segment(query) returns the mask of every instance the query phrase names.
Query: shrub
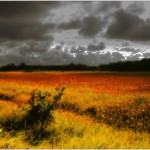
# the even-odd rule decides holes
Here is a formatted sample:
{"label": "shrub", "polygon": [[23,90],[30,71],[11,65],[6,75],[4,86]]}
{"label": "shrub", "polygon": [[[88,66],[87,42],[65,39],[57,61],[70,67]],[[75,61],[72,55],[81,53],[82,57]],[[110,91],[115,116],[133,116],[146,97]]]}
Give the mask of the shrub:
{"label": "shrub", "polygon": [[136,99],[135,97],[133,104],[132,105],[136,107],[143,104],[147,105],[148,104],[148,100],[144,97],[137,97]]}
{"label": "shrub", "polygon": [[[66,86],[61,87],[63,88],[55,88],[56,94],[53,96],[48,92],[43,92],[39,90],[36,89],[31,92],[31,96],[29,102],[29,107],[26,109],[23,106],[22,109],[25,110],[27,110],[27,113],[24,119],[25,119],[26,125],[25,127],[29,127],[33,125],[39,125],[40,128],[43,128],[46,124],[48,121],[52,121],[54,119],[52,113],[52,111],[58,108],[58,102],[60,101],[64,91],[66,88]],[[52,96],[52,100],[51,97],[51,95]]]}
{"label": "shrub", "polygon": [[30,98],[28,102],[28,106],[26,107],[23,106],[22,103],[18,104],[18,108],[25,112],[25,115],[20,119],[19,120],[16,118],[6,120],[3,124],[4,127],[7,128],[16,130],[21,129],[27,129],[31,128],[31,127],[35,129],[37,128],[41,130],[44,129],[45,125],[50,121],[54,120],[52,113],[53,111],[54,110],[58,108],[58,102],[60,101],[64,91],[66,89],[66,85],[60,88],[55,88],[56,93],[52,96],[49,92],[44,92],[40,90],[36,89],[30,92]]}

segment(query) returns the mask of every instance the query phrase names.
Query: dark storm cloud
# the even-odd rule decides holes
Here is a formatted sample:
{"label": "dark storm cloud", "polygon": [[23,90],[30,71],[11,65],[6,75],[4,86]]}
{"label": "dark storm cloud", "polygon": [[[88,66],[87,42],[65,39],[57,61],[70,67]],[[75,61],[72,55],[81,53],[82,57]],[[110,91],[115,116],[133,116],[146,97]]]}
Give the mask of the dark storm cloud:
{"label": "dark storm cloud", "polygon": [[[9,53],[5,53],[5,51],[4,50],[0,56],[0,65],[5,65],[11,63],[17,64],[17,65],[23,62],[27,64],[38,64],[42,65],[47,64],[47,61],[45,59],[48,55],[50,60],[52,56],[53,58],[53,55],[48,52],[50,45],[51,44],[47,41],[43,42],[32,41],[27,43],[19,42],[16,46],[11,49],[12,48],[4,47],[8,50],[7,51],[9,50]],[[7,44],[6,46],[8,46]],[[11,46],[11,43],[10,44]]]}
{"label": "dark storm cloud", "polygon": [[32,42],[34,41],[30,42],[26,44],[25,45],[18,48],[18,52],[19,51],[21,56],[26,56],[31,54],[32,53],[36,54],[43,55],[43,53],[47,52],[50,46],[50,42],[47,41],[45,42],[40,43],[42,42]]}
{"label": "dark storm cloud", "polygon": [[45,40],[51,40],[53,39],[52,36],[48,36],[47,33],[55,28],[55,24],[53,23],[43,24],[40,20],[46,13],[52,9],[53,9],[59,5],[59,2],[50,2],[22,1],[10,1],[12,2],[6,1],[1,1],[0,4],[0,40],[1,42],[6,41],[15,41],[32,40],[36,40],[40,41]]}
{"label": "dark storm cloud", "polygon": [[104,1],[106,2],[102,1],[104,2],[99,2],[98,9],[98,11],[107,11],[111,9],[112,8],[120,8],[121,6],[121,2],[117,1]]}
{"label": "dark storm cloud", "polygon": [[50,41],[54,39],[52,38],[54,37],[46,35],[47,32],[53,30],[54,26],[54,24],[43,24],[35,22],[28,22],[22,23],[11,22],[13,23],[7,22],[1,22],[0,20],[0,41],[14,41],[37,40],[37,41],[50,40]]}
{"label": "dark storm cloud", "polygon": [[100,18],[92,16],[89,16],[82,19],[83,20],[78,19],[74,20],[70,20],[69,22],[62,23],[58,25],[58,28],[61,29],[66,30],[77,29],[79,30],[78,33],[83,36],[86,37],[93,37],[98,34],[101,30],[104,24],[104,20],[103,22]]}
{"label": "dark storm cloud", "polygon": [[81,29],[80,27],[79,34],[80,34],[86,37],[93,37],[99,33],[100,32],[103,25],[103,24],[99,18],[91,16],[87,16],[89,17],[85,17],[82,22],[81,25]]}
{"label": "dark storm cloud", "polygon": [[85,1],[87,2],[82,2],[82,6],[86,13],[90,15],[101,15],[102,12],[109,13],[110,10],[113,9],[119,9],[123,6],[121,6],[121,2],[117,1],[95,1],[89,2],[91,1]]}
{"label": "dark storm cloud", "polygon": [[106,48],[104,42],[101,42],[97,45],[92,44],[88,45],[87,50],[93,51],[98,50],[102,50]]}
{"label": "dark storm cloud", "polygon": [[21,59],[19,57],[14,55],[9,54],[6,56],[7,55],[3,56],[0,56],[0,66],[1,66],[13,63],[17,64],[17,62],[21,62],[19,60]]}
{"label": "dark storm cloud", "polygon": [[[54,8],[59,5],[60,2],[53,1],[51,2],[34,1],[1,1],[0,4],[0,17],[3,18],[10,18],[24,17],[28,18],[29,16],[29,18],[34,16],[34,17],[38,17],[40,15],[44,12],[46,12],[48,8]],[[23,19],[25,18],[21,18]],[[33,19],[35,18],[31,18]]]}
{"label": "dark storm cloud", "polygon": [[79,29],[81,25],[81,21],[79,20],[71,20],[71,21],[64,23],[60,23],[62,24],[58,25],[58,28],[66,30],[75,29]]}
{"label": "dark storm cloud", "polygon": [[115,12],[115,21],[109,25],[108,29],[107,30],[107,36],[110,38],[122,39],[133,40],[141,40],[139,41],[146,40],[150,40],[150,25],[149,21],[145,21],[137,16],[130,14],[127,13],[122,10]]}
{"label": "dark storm cloud", "polygon": [[29,64],[42,64],[47,62],[44,62],[44,58],[48,53],[51,43],[48,41],[31,41],[27,42],[21,41],[23,42],[18,41],[20,42],[8,42],[2,43],[0,46],[0,50],[2,46],[3,47],[0,56],[0,66],[3,65],[5,65],[11,63],[20,64],[22,62]]}
{"label": "dark storm cloud", "polygon": [[[107,30],[108,37],[122,39],[126,39],[132,45],[137,42],[132,43],[130,40],[144,40],[150,39],[150,18],[145,21],[134,15],[136,13],[141,15],[144,11],[141,5],[135,5],[135,2],[127,7],[126,11],[117,11],[122,7],[123,3],[118,1],[102,1],[80,2],[69,2],[63,1],[60,2],[54,1],[2,1],[0,3],[0,65],[4,65],[11,63],[19,64],[23,62],[27,64],[56,65],[74,63],[80,63],[90,65],[96,65],[123,60],[128,57],[131,52],[131,59],[142,57],[140,54],[140,50],[133,48],[129,48],[129,43],[122,43],[122,41],[114,40],[117,42],[110,41],[104,37],[101,38]],[[121,48],[116,48],[113,52],[112,47],[117,45],[122,46]],[[105,44],[110,46],[110,49],[105,48]],[[105,43],[96,41],[105,41]],[[145,53],[142,56],[149,55]],[[112,20],[114,16],[115,20]],[[60,41],[64,40],[64,42]]]}
{"label": "dark storm cloud", "polygon": [[13,48],[12,49],[16,47],[19,43],[20,42],[16,42],[12,41],[14,42],[7,41],[9,42],[4,42],[0,44],[2,46],[9,49],[9,48]]}
{"label": "dark storm cloud", "polygon": [[107,26],[112,18],[112,14],[113,12],[118,10],[121,9],[122,9],[122,2],[118,1],[90,1],[92,2],[86,1],[88,2],[82,2],[82,8],[84,12],[87,16],[91,16],[100,17],[103,19],[104,27],[108,27]]}
{"label": "dark storm cloud", "polygon": [[137,15],[137,14],[141,14],[145,12],[145,10],[143,2],[141,2],[137,1],[139,2],[135,2],[131,3],[126,9],[126,13],[127,12]]}

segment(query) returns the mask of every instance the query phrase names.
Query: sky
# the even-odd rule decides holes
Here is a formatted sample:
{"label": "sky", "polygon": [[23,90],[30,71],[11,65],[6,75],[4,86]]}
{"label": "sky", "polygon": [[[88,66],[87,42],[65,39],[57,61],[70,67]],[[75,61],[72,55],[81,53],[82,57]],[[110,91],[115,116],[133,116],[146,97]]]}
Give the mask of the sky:
{"label": "sky", "polygon": [[84,64],[92,66],[96,66],[102,64],[107,64],[113,62],[131,60],[139,60],[143,58],[149,58],[150,56],[150,1],[75,1],[4,1],[0,1],[0,66],[6,65],[12,63],[18,65],[21,63],[25,63],[31,65],[58,65],[74,63],[75,64]]}

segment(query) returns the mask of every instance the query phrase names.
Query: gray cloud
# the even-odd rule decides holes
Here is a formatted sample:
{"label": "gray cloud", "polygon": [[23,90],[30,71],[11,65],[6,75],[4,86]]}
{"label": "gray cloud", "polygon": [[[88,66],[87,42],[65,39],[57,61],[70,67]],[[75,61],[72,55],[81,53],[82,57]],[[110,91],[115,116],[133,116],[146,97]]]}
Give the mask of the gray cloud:
{"label": "gray cloud", "polygon": [[53,51],[54,52],[48,53],[43,53],[43,55],[37,55],[33,53],[27,54],[29,55],[21,56],[23,55],[17,56],[12,54],[0,56],[0,63],[1,65],[5,65],[11,63],[17,64],[17,65],[23,62],[24,62],[27,64],[36,65],[34,64],[47,65],[59,65],[73,63],[77,64],[80,63],[89,65],[93,65],[106,64],[110,62],[113,62],[118,61],[118,57],[120,59],[122,59],[121,55],[117,54],[115,54],[111,55],[109,52],[105,54],[101,54],[101,55],[89,53],[90,54],[86,55],[83,53],[77,53],[76,57],[73,57],[71,54],[67,53],[57,53]]}
{"label": "gray cloud", "polygon": [[82,22],[81,29],[79,30],[79,34],[80,34],[86,37],[93,37],[98,34],[101,30],[103,24],[100,19],[92,16],[87,16],[89,17],[85,17]]}
{"label": "gray cloud", "polygon": [[104,42],[101,42],[97,45],[92,44],[88,45],[87,50],[93,51],[96,50],[102,50],[106,48]]}
{"label": "gray cloud", "polygon": [[[6,42],[1,43],[1,46],[7,48],[8,49],[12,48],[12,49],[18,46],[16,45],[19,45],[19,42],[16,42],[12,41],[14,42],[8,41]],[[23,42],[22,44],[24,44]]]}
{"label": "gray cloud", "polygon": [[[24,62],[28,64],[32,64],[49,65],[54,65],[74,63],[80,63],[89,65],[93,65],[106,64],[112,62],[116,62],[121,60],[125,60],[125,58],[122,53],[121,51],[131,52],[133,53],[131,55],[126,58],[129,60],[134,60],[138,59],[142,55],[137,53],[132,52],[135,51],[138,52],[134,49],[130,48],[131,49],[123,48],[117,52],[112,52],[100,53],[99,51],[95,51],[89,50],[85,47],[81,46],[66,45],[63,43],[54,46],[52,43],[50,46],[49,42],[44,42],[41,46],[41,42],[32,42],[30,43],[26,44],[25,43],[23,47],[22,44],[19,46],[13,47],[13,52],[8,54],[2,53],[0,56],[0,61],[1,65],[5,65],[9,63],[12,63],[19,64],[22,62]],[[20,53],[14,53],[14,51],[18,51]],[[51,49],[49,48],[52,47]]]}
{"label": "gray cloud", "polygon": [[112,61],[116,62],[117,61],[124,60],[125,58],[123,55],[118,52],[113,52],[112,55]]}
{"label": "gray cloud", "polygon": [[[57,46],[50,51],[50,52],[54,58],[52,58],[54,64],[59,58],[59,63],[63,63],[67,64],[68,63],[73,63],[71,62],[78,64],[76,63],[80,63],[90,65],[94,65],[105,64],[111,62],[119,61],[120,60],[124,60],[125,58],[121,53],[117,52],[113,52],[112,54],[109,52],[102,54],[98,53],[100,52],[95,52],[91,51],[91,49],[89,50],[85,47],[78,45],[80,46],[74,47],[76,46],[72,46],[70,47],[66,46],[66,50],[62,52],[62,48],[60,44],[57,48]],[[74,58],[72,54],[75,54],[75,56]],[[48,53],[47,55],[47,60],[48,58]],[[100,43],[102,43],[101,41]]]}
{"label": "gray cloud", "polygon": [[55,28],[55,24],[53,23],[44,24],[39,20],[47,13],[52,9],[53,9],[58,6],[59,6],[59,2],[47,2],[23,1],[10,1],[12,2],[6,1],[1,1],[0,4],[0,40],[1,42],[6,41],[15,41],[32,40],[36,40],[40,41],[45,40],[52,40],[52,36],[48,36],[48,32],[53,30]]}
{"label": "gray cloud", "polygon": [[47,11],[47,9],[51,8],[51,9],[56,7],[61,3],[56,1],[47,2],[45,1],[46,2],[38,1],[1,1],[0,4],[0,18],[15,18],[19,17],[17,18],[26,17],[21,20],[24,20],[26,18],[31,18],[34,19],[34,18],[31,17],[35,16],[33,17],[38,17],[42,15],[43,13]]}
{"label": "gray cloud", "polygon": [[[145,14],[141,1],[141,4],[134,2],[130,5],[117,1],[105,1],[77,2],[37,1],[1,1],[0,4],[0,65],[4,65],[10,63],[18,64],[22,62],[29,64],[39,64],[44,65],[76,63],[81,63],[91,65],[97,65],[105,63],[113,62],[125,59],[124,56],[128,59],[130,52],[132,55],[129,59],[137,59],[142,56],[140,54],[141,49],[135,49],[134,46],[140,45],[140,43],[132,42],[129,40],[146,40],[144,41],[139,41],[144,45],[150,38],[150,19],[144,20],[133,14],[142,14],[141,17]],[[107,32],[107,37],[115,39],[126,39],[134,48],[129,48],[129,43],[122,43],[122,40],[117,40],[111,41],[102,37],[105,32]],[[121,8],[124,4],[128,6],[126,10],[118,11],[117,10]],[[105,52],[105,43],[109,47]],[[116,47],[116,48],[114,53],[112,47]],[[145,58],[148,54],[144,53],[143,55]],[[61,40],[65,41],[57,45]],[[98,42],[98,41],[102,41],[102,40],[106,43]],[[116,46],[124,46],[120,48]],[[52,40],[54,45],[51,45]]]}
{"label": "gray cloud", "polygon": [[43,61],[44,54],[45,56],[48,52],[49,48],[51,44],[49,41],[40,42],[36,41],[32,41],[28,42],[12,42],[2,43],[1,46],[3,47],[0,56],[0,65],[5,65],[9,63],[21,64],[19,63],[24,62],[28,64],[41,64],[45,61]]}
{"label": "gray cloud", "polygon": [[117,1],[95,1],[89,2],[91,1],[85,1],[87,2],[82,2],[82,6],[85,12],[90,15],[100,15],[105,12],[107,14],[111,12],[113,8],[114,9],[119,9],[123,6],[121,6],[121,2]]}
{"label": "gray cloud", "polygon": [[115,21],[112,23],[110,25],[107,30],[107,36],[110,38],[122,39],[133,40],[150,40],[150,23],[141,19],[137,16],[133,15],[127,13],[122,10],[115,12]]}
{"label": "gray cloud", "polygon": [[101,64],[105,64],[118,61],[121,60],[125,59],[124,58],[124,56],[118,52],[115,52],[111,54],[112,53],[108,52],[104,54],[92,53],[87,54],[89,55],[79,54],[78,53],[76,60],[77,63],[83,63],[89,65],[96,65],[96,66]]}
{"label": "gray cloud", "polygon": [[99,18],[93,16],[89,16],[87,17],[86,17],[81,20],[79,19],[71,20],[68,22],[62,23],[58,25],[58,28],[61,29],[65,30],[78,29],[78,33],[83,36],[86,37],[93,37],[98,34],[101,30],[104,24],[104,21],[103,21]]}
{"label": "gray cloud", "polygon": [[122,42],[122,45],[123,47],[130,46],[129,42],[125,41],[126,42]]}
{"label": "gray cloud", "polygon": [[146,52],[147,53],[143,53],[143,56],[147,58],[150,58],[150,53]]}
{"label": "gray cloud", "polygon": [[75,50],[78,52],[83,52],[87,49],[84,47],[79,45],[77,49]]}
{"label": "gray cloud", "polygon": [[132,52],[134,53],[142,51],[140,50],[142,49],[137,49],[128,47],[124,47],[124,48],[119,49],[119,51]]}
{"label": "gray cloud", "polygon": [[29,42],[23,46],[19,47],[18,46],[18,51],[19,51],[21,56],[29,56],[31,54],[39,55],[43,55],[43,53],[47,52],[51,44],[49,44],[51,43],[47,41],[40,43],[42,42],[36,42],[38,41],[35,42],[31,41],[33,42]]}
{"label": "gray cloud", "polygon": [[107,11],[113,8],[118,8],[118,10],[121,6],[121,2],[117,1],[107,1],[103,2],[99,2],[98,9],[98,11],[101,11],[99,12],[103,11]]}
{"label": "gray cloud", "polygon": [[79,29],[81,25],[81,21],[76,19],[77,20],[70,20],[70,21],[66,23],[62,23],[58,25],[58,28],[66,30],[75,29]]}
{"label": "gray cloud", "polygon": [[137,54],[133,55],[134,54],[130,55],[127,59],[130,61],[140,60],[139,59],[139,57],[143,55],[139,54]]}
{"label": "gray cloud", "polygon": [[145,8],[143,2],[137,1],[139,2],[134,2],[129,5],[126,9],[126,13],[127,12],[131,13],[135,15],[144,13],[145,12]]}
{"label": "gray cloud", "polygon": [[51,31],[54,27],[54,24],[46,24],[44,25],[40,23],[34,22],[19,23],[13,22],[1,22],[0,20],[0,41],[16,41],[35,40],[39,41],[46,40],[53,40],[53,37],[49,35],[49,36],[45,34],[51,29]]}
{"label": "gray cloud", "polygon": [[13,55],[9,54],[7,55],[0,56],[0,64],[1,66],[13,63],[18,64],[18,63],[20,59],[19,60],[18,56]]}

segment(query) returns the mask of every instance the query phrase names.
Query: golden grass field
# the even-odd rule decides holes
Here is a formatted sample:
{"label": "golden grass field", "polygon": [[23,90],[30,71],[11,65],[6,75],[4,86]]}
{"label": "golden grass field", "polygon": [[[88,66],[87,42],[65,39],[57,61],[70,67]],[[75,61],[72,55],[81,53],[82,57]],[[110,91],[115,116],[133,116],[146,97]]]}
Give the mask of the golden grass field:
{"label": "golden grass field", "polygon": [[[0,148],[150,148],[150,77],[149,73],[145,74],[146,73],[137,74],[139,73],[122,73],[100,72],[45,72],[23,72],[0,72]],[[7,130],[1,124],[8,119],[18,119],[24,114],[18,107],[18,102],[25,106],[30,98],[30,92],[36,88],[42,91],[49,91],[53,96],[56,87],[60,87],[67,84],[67,88],[65,90],[59,105],[59,109],[54,111],[53,114],[55,121],[46,126],[46,130],[49,135],[43,135],[42,137],[36,136],[37,138],[33,137],[32,130],[34,129],[26,130],[25,129],[19,130],[11,129]]]}

